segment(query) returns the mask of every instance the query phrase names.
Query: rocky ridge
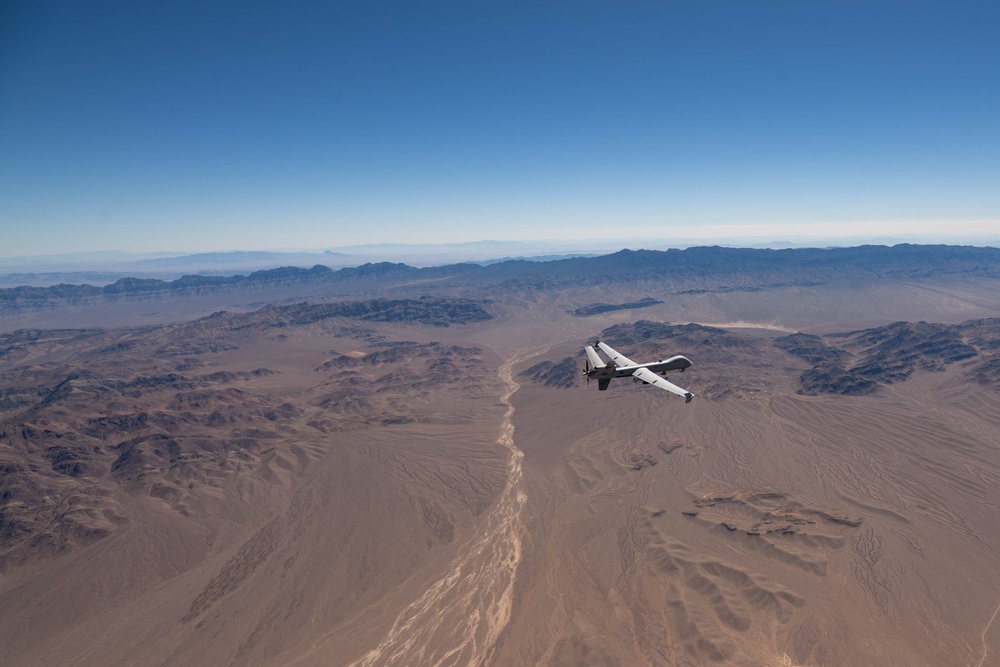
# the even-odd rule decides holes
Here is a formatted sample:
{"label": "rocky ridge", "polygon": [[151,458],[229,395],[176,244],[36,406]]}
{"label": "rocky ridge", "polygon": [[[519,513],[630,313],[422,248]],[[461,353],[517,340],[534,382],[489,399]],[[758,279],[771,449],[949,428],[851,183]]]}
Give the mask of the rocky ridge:
{"label": "rocky ridge", "polygon": [[[71,330],[22,330],[0,335],[0,571],[24,561],[56,555],[107,537],[129,521],[128,497],[162,504],[165,510],[186,517],[210,514],[220,492],[237,477],[269,473],[277,443],[316,434],[433,419],[449,392],[472,397],[492,389],[481,349],[444,344],[385,340],[385,335],[350,322],[407,323],[436,327],[482,321],[492,317],[472,301],[439,299],[375,300],[334,304],[269,307],[245,315],[222,312],[188,323],[142,328]],[[312,369],[255,366],[262,346],[298,350],[305,340],[313,348],[331,338],[344,342],[348,353],[317,352]]]}
{"label": "rocky ridge", "polygon": [[[676,354],[688,356],[695,364],[692,371],[708,383],[695,393],[702,397],[717,398],[766,392],[767,385],[776,381],[785,373],[797,373],[798,393],[811,395],[830,394],[861,396],[875,393],[882,386],[906,381],[916,372],[940,372],[957,363],[964,369],[963,377],[984,386],[1000,389],[1000,318],[969,321],[956,325],[921,322],[898,322],[880,327],[822,336],[800,333],[778,337],[770,341],[724,329],[694,324],[674,324],[644,320],[608,327],[594,337],[605,341],[637,362],[652,361]],[[520,375],[548,387],[568,388],[576,385],[584,361],[582,347],[580,354],[560,361],[544,360],[523,371]],[[777,365],[770,348],[777,348],[790,357],[810,364],[805,371],[793,364]],[[680,382],[678,374],[672,381]]]}
{"label": "rocky ridge", "polygon": [[[507,291],[560,289],[571,286],[657,282],[666,285],[670,294],[749,292],[785,287],[816,286],[835,282],[895,279],[921,279],[951,276],[1000,277],[1000,249],[963,246],[931,246],[902,244],[894,246],[863,246],[852,248],[767,250],[714,247],[699,247],[682,250],[625,250],[600,257],[578,257],[548,261],[511,260],[483,266],[468,263],[418,269],[401,263],[383,262],[336,270],[318,264],[310,269],[286,267],[227,277],[189,275],[170,281],[126,277],[103,287],[64,284],[47,287],[19,287],[0,289],[0,313],[72,305],[151,300],[166,297],[187,297],[217,293],[272,289],[279,286],[293,290],[307,286],[333,289],[345,285],[398,287],[431,280],[437,288],[449,287],[502,289]],[[623,304],[597,304],[588,308],[615,309],[645,307],[645,301]],[[583,307],[581,316],[594,313]]]}
{"label": "rocky ridge", "polygon": [[1000,367],[1000,319],[972,320],[956,325],[921,322],[896,322],[885,326],[845,333],[830,334],[822,337],[803,334],[795,334],[776,339],[775,346],[813,365],[800,376],[801,392],[808,394],[827,393],[857,395],[873,393],[881,386],[905,381],[916,371],[940,372],[950,365],[961,363],[967,370],[964,376],[985,386],[1000,387],[996,369]]}
{"label": "rocky ridge", "polygon": [[579,317],[584,317],[622,310],[640,309],[657,305],[664,303],[651,297],[647,297],[634,302],[619,304],[610,304],[600,303],[575,309],[573,315]]}

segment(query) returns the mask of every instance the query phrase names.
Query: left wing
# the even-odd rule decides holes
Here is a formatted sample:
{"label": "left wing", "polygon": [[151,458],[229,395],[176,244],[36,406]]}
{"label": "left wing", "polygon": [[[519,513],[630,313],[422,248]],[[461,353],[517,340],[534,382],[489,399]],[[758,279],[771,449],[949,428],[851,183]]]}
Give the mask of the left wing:
{"label": "left wing", "polygon": [[598,355],[592,346],[585,346],[585,351],[588,358],[590,368],[593,369],[604,367],[606,364]]}
{"label": "left wing", "polygon": [[690,392],[673,384],[646,368],[641,368],[632,373],[632,377],[659,388],[669,391],[685,398],[685,403],[689,403],[692,399],[694,395]]}
{"label": "left wing", "polygon": [[614,361],[617,366],[633,366],[637,365],[636,363],[618,352],[609,346],[602,342],[595,343]]}

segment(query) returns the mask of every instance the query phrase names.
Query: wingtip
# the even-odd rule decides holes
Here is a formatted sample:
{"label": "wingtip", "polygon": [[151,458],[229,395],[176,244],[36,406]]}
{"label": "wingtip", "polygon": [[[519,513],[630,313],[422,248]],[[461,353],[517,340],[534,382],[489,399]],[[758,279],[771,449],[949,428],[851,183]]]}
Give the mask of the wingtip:
{"label": "wingtip", "polygon": [[694,394],[688,391],[685,395],[685,404],[690,403],[694,396]]}

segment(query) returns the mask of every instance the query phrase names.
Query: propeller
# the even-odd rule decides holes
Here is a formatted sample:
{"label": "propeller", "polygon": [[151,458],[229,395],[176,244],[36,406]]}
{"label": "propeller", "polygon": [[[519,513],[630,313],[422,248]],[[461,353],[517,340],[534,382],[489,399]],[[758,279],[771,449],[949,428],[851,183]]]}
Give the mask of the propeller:
{"label": "propeller", "polygon": [[589,373],[590,371],[589,358],[585,360],[585,370],[584,374],[587,378],[587,384],[589,387],[590,377]]}

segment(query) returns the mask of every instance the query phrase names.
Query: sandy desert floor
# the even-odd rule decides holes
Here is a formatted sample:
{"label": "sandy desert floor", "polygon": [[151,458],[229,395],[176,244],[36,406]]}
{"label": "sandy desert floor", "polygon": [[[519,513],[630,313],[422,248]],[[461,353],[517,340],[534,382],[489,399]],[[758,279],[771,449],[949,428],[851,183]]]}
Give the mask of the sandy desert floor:
{"label": "sandy desert floor", "polygon": [[[740,325],[695,339],[610,343],[638,360],[684,352],[696,365],[669,378],[698,394],[689,406],[674,396],[621,379],[605,393],[575,377],[569,386],[547,386],[524,372],[544,361],[582,367],[581,346],[612,324],[669,318],[657,310],[578,319],[567,314],[563,297],[502,301],[490,322],[449,327],[330,320],[289,326],[237,320],[84,334],[50,332],[12,344],[4,355],[3,546],[0,557],[0,663],[24,665],[562,665],[931,666],[1000,664],[1000,391],[969,381],[962,362],[914,374],[867,395],[801,394],[798,382],[808,363],[776,348],[772,340],[807,322],[753,321],[754,308],[703,310],[704,321]],[[816,318],[814,330],[846,330]],[[858,308],[852,323],[878,319]]]}

